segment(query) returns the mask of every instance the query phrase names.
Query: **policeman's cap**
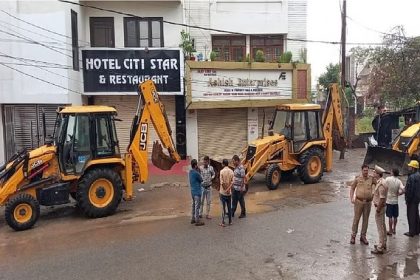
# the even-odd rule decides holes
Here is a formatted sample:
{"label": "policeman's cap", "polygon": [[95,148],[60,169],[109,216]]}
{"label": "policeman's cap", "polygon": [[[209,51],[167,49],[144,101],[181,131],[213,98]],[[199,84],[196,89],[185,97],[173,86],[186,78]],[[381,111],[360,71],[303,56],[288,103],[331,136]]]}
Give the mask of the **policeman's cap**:
{"label": "policeman's cap", "polygon": [[382,174],[386,171],[384,169],[377,165],[376,164],[374,169],[376,173]]}

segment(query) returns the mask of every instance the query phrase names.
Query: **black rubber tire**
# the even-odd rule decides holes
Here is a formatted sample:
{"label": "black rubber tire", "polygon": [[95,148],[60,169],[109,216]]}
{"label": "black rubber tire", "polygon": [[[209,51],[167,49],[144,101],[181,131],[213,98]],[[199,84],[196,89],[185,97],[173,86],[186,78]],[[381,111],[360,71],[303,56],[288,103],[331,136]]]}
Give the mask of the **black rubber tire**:
{"label": "black rubber tire", "polygon": [[284,181],[289,181],[293,179],[294,175],[295,168],[291,170],[285,171],[281,171],[281,180]]}
{"label": "black rubber tire", "polygon": [[[32,196],[26,193],[21,193],[11,199],[6,203],[5,212],[5,219],[8,225],[12,228],[17,231],[21,231],[29,229],[33,227],[37,221],[40,215],[40,206],[38,201]],[[14,214],[15,208],[22,204],[27,204],[31,207],[32,211],[31,218],[26,222],[20,222],[15,219]]]}
{"label": "black rubber tire", "polygon": [[[79,182],[76,196],[78,199],[78,204],[83,213],[88,217],[93,218],[98,218],[108,216],[114,213],[117,209],[122,197],[122,181],[118,173],[113,170],[109,168],[96,168],[91,170],[90,170],[83,176]],[[94,205],[91,201],[89,197],[89,191],[92,184],[99,179],[105,179],[109,181],[112,185],[113,189],[113,196],[108,204],[102,207],[98,207]]]}
{"label": "black rubber tire", "polygon": [[[309,148],[308,150],[304,151],[301,155],[299,160],[301,165],[298,168],[298,173],[301,180],[306,184],[311,184],[319,182],[322,178],[325,167],[325,159],[323,150],[319,148]],[[315,176],[311,175],[309,171],[309,164],[310,160],[314,157],[318,157],[320,161],[321,164],[321,168],[319,173]]]}
{"label": "black rubber tire", "polygon": [[[280,183],[282,174],[280,169],[278,165],[276,164],[270,164],[267,169],[266,172],[266,185],[269,190],[273,190],[277,189]],[[273,178],[274,180],[276,176],[278,176],[278,180],[277,181],[273,181]]]}

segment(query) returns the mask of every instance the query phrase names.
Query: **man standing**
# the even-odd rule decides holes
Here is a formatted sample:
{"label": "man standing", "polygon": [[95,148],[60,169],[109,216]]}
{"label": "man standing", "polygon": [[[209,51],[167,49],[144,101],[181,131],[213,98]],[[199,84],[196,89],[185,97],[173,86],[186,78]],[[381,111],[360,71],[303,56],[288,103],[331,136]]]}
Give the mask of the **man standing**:
{"label": "man standing", "polygon": [[222,162],[223,168],[220,172],[220,191],[219,189],[222,212],[222,221],[220,225],[220,226],[224,227],[225,225],[225,214],[226,216],[225,208],[227,208],[228,215],[229,221],[229,225],[233,224],[232,223],[231,202],[231,190],[233,185],[234,173],[228,166],[228,160],[224,158]]}
{"label": "man standing", "polygon": [[404,187],[400,179],[398,178],[399,174],[399,170],[393,167],[392,172],[393,176],[390,176],[385,179],[385,184],[388,190],[388,194],[386,202],[386,215],[389,219],[389,229],[387,234],[390,235],[395,234],[396,232],[397,219],[399,215],[398,196],[404,192]]}
{"label": "man standing", "polygon": [[232,159],[233,160],[233,164],[235,168],[234,171],[233,187],[232,202],[232,216],[233,218],[236,211],[238,201],[241,207],[241,213],[239,217],[240,218],[245,218],[246,216],[246,212],[244,196],[245,192],[245,181],[244,183],[245,176],[245,172],[244,167],[241,165],[239,157],[240,156],[234,155]]}
{"label": "man standing", "polygon": [[202,185],[201,207],[200,210],[200,218],[202,218],[204,207],[204,201],[206,200],[207,204],[206,205],[206,219],[211,219],[210,215],[209,217],[211,202],[212,190],[211,185],[212,187],[212,181],[215,177],[215,173],[213,168],[210,164],[209,166],[209,161],[210,161],[208,156],[205,156],[203,161],[203,165],[204,166],[200,167],[200,172],[203,180]]}
{"label": "man standing", "polygon": [[407,218],[409,227],[409,231],[403,234],[407,236],[412,237],[416,235],[420,234],[420,227],[419,208],[418,210],[420,199],[420,183],[419,162],[415,160],[411,160],[408,165],[410,169],[410,174],[407,180],[405,191],[405,198],[407,206]]}
{"label": "man standing", "polygon": [[375,217],[379,238],[378,245],[375,245],[375,249],[370,252],[373,254],[383,254],[386,249],[386,245],[387,237],[385,221],[385,214],[387,194],[387,188],[385,185],[385,181],[383,178],[383,174],[385,170],[378,166],[375,166],[374,178],[376,179],[376,184],[374,192],[373,201],[375,208],[376,208]]}
{"label": "man standing", "polygon": [[192,215],[191,224],[195,224],[197,226],[201,226],[205,224],[199,220],[199,214],[201,198],[201,188],[202,178],[199,172],[198,164],[196,159],[191,160],[191,169],[189,173],[189,180],[191,189],[192,205]]}
{"label": "man standing", "polygon": [[354,205],[354,217],[352,227],[352,233],[351,237],[350,244],[355,244],[355,240],[358,230],[359,222],[362,215],[363,215],[362,227],[361,232],[360,240],[363,244],[368,245],[369,243],[366,237],[367,230],[368,226],[368,221],[371,209],[371,203],[373,195],[374,185],[374,181],[372,176],[369,176],[369,167],[366,165],[362,165],[362,175],[356,177],[354,181],[351,186],[350,193],[350,197],[351,201]]}

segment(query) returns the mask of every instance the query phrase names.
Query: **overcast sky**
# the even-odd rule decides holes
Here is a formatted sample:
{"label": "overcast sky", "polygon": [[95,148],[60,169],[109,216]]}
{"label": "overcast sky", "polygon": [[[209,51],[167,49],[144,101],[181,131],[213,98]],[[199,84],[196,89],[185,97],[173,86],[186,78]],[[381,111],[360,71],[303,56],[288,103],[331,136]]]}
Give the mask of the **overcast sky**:
{"label": "overcast sky", "polygon": [[[351,43],[356,42],[381,42],[383,35],[372,30],[384,32],[389,32],[395,25],[403,25],[408,36],[420,36],[420,0],[401,0],[397,1],[389,0],[347,0],[347,15],[352,19],[347,19],[347,42]],[[340,5],[343,0],[308,0],[308,32],[307,39],[334,41],[340,41],[341,35],[341,26]],[[325,73],[325,68],[330,62],[335,63],[339,62],[340,56],[340,47],[317,43],[308,43],[308,61],[311,65],[312,71],[312,87],[316,87],[316,81],[320,74]],[[353,46],[347,45],[347,51]]]}

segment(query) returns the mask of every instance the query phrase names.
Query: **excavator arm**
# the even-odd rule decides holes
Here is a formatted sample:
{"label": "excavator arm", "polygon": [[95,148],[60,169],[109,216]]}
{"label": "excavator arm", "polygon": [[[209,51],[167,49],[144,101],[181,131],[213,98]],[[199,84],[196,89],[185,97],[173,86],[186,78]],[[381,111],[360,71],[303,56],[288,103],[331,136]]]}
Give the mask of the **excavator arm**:
{"label": "excavator arm", "polygon": [[[152,159],[152,163],[159,168],[163,170],[169,170],[176,163],[180,161],[180,156],[177,152],[171,134],[172,133],[164,106],[160,99],[159,95],[153,82],[149,80],[140,84],[138,88],[138,92],[140,96],[136,113],[133,120],[130,136],[130,142],[128,146],[125,160],[126,164],[126,175],[127,193],[126,198],[130,199],[132,196],[132,181],[138,181],[144,184],[148,178],[148,145],[150,130],[150,123],[152,123],[160,140],[162,145],[156,141],[153,146]],[[167,149],[169,156],[163,152],[163,148]]]}
{"label": "excavator arm", "polygon": [[[330,87],[325,109],[322,120],[323,120],[322,124],[324,136],[327,141],[326,168],[327,171],[331,171],[332,167],[332,163],[333,137],[336,146],[340,148],[344,148],[346,144],[344,139],[343,116],[341,108],[341,101],[338,84],[332,84]],[[338,131],[338,135],[334,135],[334,131]]]}

